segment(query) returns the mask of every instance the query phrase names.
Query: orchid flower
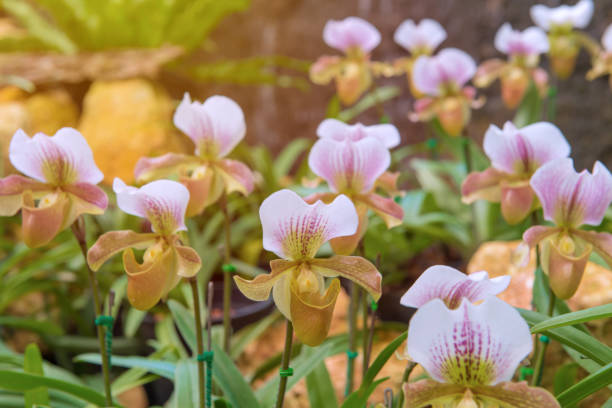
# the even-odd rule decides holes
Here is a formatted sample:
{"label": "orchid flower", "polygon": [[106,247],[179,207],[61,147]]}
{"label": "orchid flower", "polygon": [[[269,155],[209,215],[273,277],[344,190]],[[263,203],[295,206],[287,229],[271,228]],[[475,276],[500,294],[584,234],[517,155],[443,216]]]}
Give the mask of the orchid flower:
{"label": "orchid flower", "polygon": [[358,224],[358,217],[354,206],[346,196],[340,195],[330,205],[319,201],[313,204],[309,204],[291,190],[279,190],[265,199],[260,208],[260,217],[263,229],[263,248],[273,252],[282,259],[270,261],[271,273],[258,276],[249,281],[234,275],[235,282],[242,293],[250,299],[257,301],[267,300],[272,290],[274,302],[283,315],[293,323],[297,337],[304,343],[312,346],[320,344],[327,336],[335,303],[340,290],[340,281],[334,278],[327,287],[324,279],[341,276],[351,280],[364,288],[377,300],[381,294],[381,275],[371,263],[361,257],[337,255],[327,259],[316,258],[317,251],[326,242],[333,238],[355,234]]}
{"label": "orchid flower", "polygon": [[587,79],[591,80],[604,75],[609,75],[609,81],[611,89],[612,87],[612,23],[605,30],[601,40],[603,49],[598,48],[593,59],[593,67],[587,74]]}
{"label": "orchid flower", "polygon": [[[157,304],[160,299],[165,299],[168,293],[177,285],[181,278],[194,278],[201,266],[201,261],[196,251],[190,247],[182,245],[178,232],[187,230],[184,219],[189,199],[189,191],[180,183],[168,180],[153,181],[139,188],[128,186],[121,179],[115,178],[113,188],[117,196],[117,206],[126,213],[147,219],[151,225],[152,232],[138,233],[130,230],[112,231],[103,234],[89,250],[87,256],[88,263],[92,270],[96,271],[109,259],[118,253],[123,252],[123,264],[128,277],[127,296],[133,307],[142,310],[148,310]],[[132,248],[141,250],[145,250],[142,263],[137,262]]]}
{"label": "orchid flower", "polygon": [[157,179],[178,175],[179,181],[189,189],[190,198],[186,213],[188,217],[201,213],[206,207],[216,202],[222,195],[237,191],[244,195],[251,193],[254,186],[253,175],[249,168],[241,162],[225,158],[244,137],[246,128],[243,112],[238,104],[229,98],[222,96],[212,96],[203,103],[193,102],[186,92],[174,115],[174,124],[192,140],[195,146],[195,155],[189,155],[170,153],[154,158],[143,158],[136,164],[135,175],[137,182],[144,183]]}
{"label": "orchid flower", "polygon": [[328,193],[318,193],[306,198],[310,203],[319,200],[330,202],[340,195],[346,195],[354,204],[359,215],[359,227],[355,234],[332,240],[331,245],[336,253],[346,255],[352,254],[367,229],[367,210],[371,209],[383,218],[389,228],[402,224],[403,209],[390,198],[386,198],[374,192],[377,186],[388,191],[394,191],[396,176],[386,173],[391,161],[390,153],[385,146],[395,145],[399,138],[397,130],[393,125],[379,125],[367,127],[342,125],[336,122],[325,121],[319,126],[318,133],[321,137],[312,147],[308,160],[311,170],[326,181],[332,191]]}
{"label": "orchid flower", "polygon": [[552,68],[559,78],[564,79],[568,78],[574,70],[576,58],[583,40],[582,36],[574,30],[576,28],[581,29],[586,27],[589,23],[593,15],[594,7],[592,0],[581,0],[573,6],[563,5],[554,8],[550,8],[543,5],[536,5],[531,7],[530,12],[532,20],[540,27],[549,33],[550,48],[549,52]]}
{"label": "orchid flower", "polygon": [[338,97],[344,105],[353,105],[359,98],[372,84],[372,64],[370,60],[370,52],[377,47],[381,39],[379,31],[370,23],[360,18],[354,17],[348,17],[343,20],[331,20],[326,23],[323,32],[323,39],[327,45],[344,53],[345,57],[337,56],[322,56],[310,67],[310,78],[316,84],[325,85],[334,80],[336,84]]}
{"label": "orchid flower", "polygon": [[472,78],[476,71],[476,65],[473,59],[463,51],[453,48],[448,48],[441,51],[436,56],[420,56],[414,63],[412,74],[412,80],[416,89],[425,96],[415,101],[415,113],[410,117],[416,121],[428,121],[437,117],[445,131],[451,135],[456,136],[460,134],[471,117],[471,108],[476,108],[481,105],[475,101],[475,89],[465,84]]}
{"label": "orchid flower", "polygon": [[504,291],[510,283],[510,276],[507,275],[489,279],[487,271],[478,272],[467,275],[451,267],[440,265],[436,265],[427,269],[413,284],[400,300],[400,304],[407,307],[420,308],[433,299],[441,299],[449,309],[457,309],[464,298],[473,303],[481,301],[490,296],[494,296]]}
{"label": "orchid flower", "polygon": [[491,161],[491,167],[484,171],[470,173],[463,183],[462,188],[463,201],[468,204],[480,199],[492,202],[501,202],[502,215],[509,224],[515,224],[525,219],[532,210],[538,207],[538,202],[534,198],[534,193],[529,183],[534,173],[539,167],[552,160],[568,157],[570,150],[570,146],[559,129],[553,124],[546,122],[538,122],[519,129],[510,122],[506,122],[502,130],[492,124],[487,131],[484,138],[484,151]]}
{"label": "orchid flower", "polygon": [[23,237],[26,244],[32,248],[46,245],[60,232],[72,225],[81,214],[102,214],[107,207],[108,199],[106,193],[96,185],[103,179],[103,175],[94,162],[92,151],[83,137],[77,130],[70,128],[62,128],[52,137],[39,133],[30,138],[20,129],[14,134],[9,147],[9,158],[14,167],[27,177],[19,175],[11,175],[0,179],[0,216],[14,216],[21,208]]}
{"label": "orchid flower", "polygon": [[507,62],[500,59],[487,60],[480,65],[474,77],[474,84],[479,87],[486,87],[500,77],[501,82],[502,98],[507,107],[511,109],[516,108],[521,101],[531,81],[536,85],[541,96],[544,96],[547,90],[548,76],[545,70],[538,67],[540,53],[548,52],[549,46],[548,39],[545,32],[541,28],[531,27],[523,31],[513,30],[509,23],[504,23],[498,31],[495,38],[495,46],[497,50],[507,55],[509,59]]}
{"label": "orchid flower", "polygon": [[412,94],[417,98],[423,97],[423,94],[418,91],[414,86],[411,73],[414,62],[420,55],[431,55],[438,46],[447,38],[447,34],[443,27],[436,21],[431,19],[423,19],[417,25],[413,20],[409,19],[404,21],[399,25],[394,34],[394,41],[410,53],[410,58],[401,58],[395,61],[394,65],[397,72],[406,73]]}
{"label": "orchid flower", "polygon": [[471,408],[482,407],[547,408],[560,407],[555,398],[543,388],[529,387],[526,382],[515,383],[511,381],[514,373],[521,362],[531,351],[533,342],[528,325],[514,308],[495,297],[487,297],[481,305],[474,305],[465,297],[456,309],[449,309],[441,299],[434,299],[417,310],[410,322],[406,351],[412,360],[422,365],[431,378],[404,384],[405,408],[442,407],[454,407]]}
{"label": "orchid flower", "polygon": [[528,229],[523,235],[523,239],[531,248],[539,244],[541,249],[541,262],[544,272],[548,274],[551,288],[559,299],[567,299],[573,296],[579,285],[587,262],[593,248],[612,267],[612,234],[580,230],[583,224],[596,226],[600,224],[608,207],[612,201],[612,176],[606,167],[599,162],[595,163],[592,174],[585,170],[579,173],[574,170],[573,161],[568,158],[551,161],[536,171],[531,180],[531,186],[541,201],[545,220],[555,223],[555,227],[545,226],[535,226]]}

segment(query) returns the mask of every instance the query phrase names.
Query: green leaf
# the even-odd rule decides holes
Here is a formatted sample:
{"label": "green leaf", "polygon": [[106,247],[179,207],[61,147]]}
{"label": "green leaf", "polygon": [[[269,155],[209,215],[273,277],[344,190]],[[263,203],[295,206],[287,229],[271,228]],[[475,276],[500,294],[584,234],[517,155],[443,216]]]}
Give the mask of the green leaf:
{"label": "green leaf", "polygon": [[540,119],[541,109],[542,103],[537,88],[533,82],[531,82],[518,108],[513,121],[516,127],[520,128],[536,122]]}
{"label": "green leaf", "polygon": [[545,330],[565,326],[569,326],[589,321],[605,318],[612,317],[612,303],[610,304],[602,305],[579,311],[556,316],[534,326],[531,329],[532,333],[537,333]]}
{"label": "green leaf", "polygon": [[52,322],[47,320],[38,320],[26,317],[6,316],[0,316],[0,326],[9,326],[15,328],[30,330],[42,334],[53,336],[60,336],[64,334],[63,328]]}
{"label": "green leaf", "polygon": [[361,387],[367,386],[373,382],[376,376],[388,360],[406,339],[407,337],[407,330],[401,334],[384,348],[378,355],[374,361],[370,366],[367,371],[362,381]]}
{"label": "green leaf", "polygon": [[554,395],[558,395],[560,394],[572,386],[576,381],[578,373],[579,365],[575,362],[571,362],[563,365],[555,372],[554,379],[553,383]]}
{"label": "green leaf", "polygon": [[[37,375],[44,376],[43,363],[39,348],[35,343],[31,343],[26,347],[24,355],[24,372]],[[49,395],[46,387],[32,389],[24,392],[25,407],[28,408],[38,405],[49,405]]]}
{"label": "green leaf", "polygon": [[[311,407],[330,408],[335,408],[339,406],[335,395],[335,391],[328,371],[324,361],[320,361],[315,367],[306,377],[307,390],[310,404]],[[307,354],[313,352],[314,349],[306,346],[305,345],[301,352]]]}
{"label": "green leaf", "polygon": [[246,346],[262,334],[275,322],[280,318],[281,314],[276,311],[265,318],[242,329],[233,335],[231,341],[231,347],[230,354],[231,358],[236,359],[238,358]]}
{"label": "green leaf", "polygon": [[557,396],[559,403],[564,407],[566,407],[579,402],[590,395],[612,383],[612,363],[609,363],[596,372],[590,375]]}
{"label": "green leaf", "polygon": [[366,407],[368,398],[376,388],[380,384],[389,379],[389,377],[385,377],[371,383],[366,387],[361,387],[357,390],[350,394],[341,406],[341,408],[362,408]]}
{"label": "green leaf", "polygon": [[[155,360],[142,357],[132,357],[112,356],[112,362],[113,366],[116,366],[130,368],[141,368],[168,379],[173,380],[175,376],[176,364],[166,361]],[[75,362],[83,362],[101,365],[101,358],[100,354],[92,353],[78,355],[74,359]]]}
{"label": "green leaf", "polygon": [[215,343],[213,343],[214,360],[213,361],[213,378],[215,382],[222,391],[225,396],[231,403],[235,407],[241,407],[258,408],[260,406],[252,390],[241,373],[227,354]]}
{"label": "green leaf", "polygon": [[326,110],[326,114],[325,117],[328,118],[337,118],[340,113],[341,109],[340,99],[339,98],[337,94],[334,94],[330,99],[327,106]]}
{"label": "green leaf", "polygon": [[141,324],[147,314],[147,311],[143,311],[133,308],[129,308],[126,317],[124,331],[125,336],[129,338],[133,338]]}
{"label": "green leaf", "polygon": [[197,344],[195,326],[195,320],[193,314],[177,301],[170,299],[167,304],[172,314],[173,319],[180,333],[193,353],[197,350]]}
{"label": "green leaf", "polygon": [[25,373],[8,370],[0,370],[0,389],[22,392],[28,391],[43,386],[52,389],[62,391],[88,402],[100,406],[106,406],[106,400],[104,395],[90,388],[70,383],[56,379]]}
{"label": "green leaf", "polygon": [[176,366],[174,382],[175,390],[175,396],[174,400],[176,404],[176,408],[189,407],[199,407],[197,363],[193,360],[179,360]]}
{"label": "green leaf", "polygon": [[401,93],[399,87],[393,86],[385,86],[383,87],[379,87],[362,97],[360,101],[351,107],[344,110],[338,113],[337,119],[346,122],[350,122],[357,116],[363,112],[375,106],[383,103],[398,96]]}
{"label": "green leaf", "polygon": [[276,159],[274,165],[274,169],[275,177],[279,180],[283,177],[288,175],[300,156],[311,147],[312,141],[306,138],[300,138],[292,141],[282,150]]}

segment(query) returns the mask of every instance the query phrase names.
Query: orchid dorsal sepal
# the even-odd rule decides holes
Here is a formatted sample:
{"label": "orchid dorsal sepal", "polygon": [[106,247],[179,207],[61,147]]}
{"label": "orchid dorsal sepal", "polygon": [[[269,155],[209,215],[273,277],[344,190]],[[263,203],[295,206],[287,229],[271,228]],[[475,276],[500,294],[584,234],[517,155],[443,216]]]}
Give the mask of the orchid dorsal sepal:
{"label": "orchid dorsal sepal", "polygon": [[398,27],[394,33],[394,41],[408,51],[414,56],[425,55],[429,55],[447,38],[447,34],[445,30],[437,21],[427,18],[422,20],[417,24],[412,20],[409,19],[402,22]]}
{"label": "orchid dorsal sepal", "polygon": [[31,247],[39,247],[47,244],[60,232],[72,225],[81,214],[102,214],[107,207],[108,199],[105,192],[96,185],[104,178],[93,159],[93,154],[84,138],[77,130],[70,128],[61,128],[52,137],[39,133],[31,138],[20,129],[14,134],[9,147],[9,158],[14,167],[26,176],[11,175],[0,180],[0,216],[14,215],[22,208],[24,242]]}
{"label": "orchid dorsal sepal", "polygon": [[575,5],[571,6],[567,5],[563,5],[551,8],[540,4],[532,6],[530,10],[531,17],[534,22],[543,29],[547,31],[570,31],[574,28],[585,28],[589,23],[592,17],[594,9],[594,5],[592,0],[579,0]]}

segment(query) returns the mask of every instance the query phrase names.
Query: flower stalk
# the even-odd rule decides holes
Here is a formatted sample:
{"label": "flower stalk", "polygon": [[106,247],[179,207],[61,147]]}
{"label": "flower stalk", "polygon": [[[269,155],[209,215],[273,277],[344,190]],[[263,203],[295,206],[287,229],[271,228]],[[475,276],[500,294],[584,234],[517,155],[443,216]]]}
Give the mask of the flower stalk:
{"label": "flower stalk", "polygon": [[231,262],[231,221],[227,205],[227,196],[222,193],[219,203],[224,216],[224,236],[225,240],[224,245],[223,283],[223,316],[224,338],[224,352],[229,353],[231,341],[231,302],[232,280],[232,272],[234,272],[234,268]]}
{"label": "flower stalk", "polygon": [[[538,346],[535,359],[536,359],[536,363],[534,367],[534,371],[532,379],[532,386],[539,386],[541,382],[545,359],[546,351],[549,341],[548,337],[541,334],[538,338],[541,344]],[[547,312],[547,316],[553,317],[554,312],[554,306],[556,301],[556,297],[553,291],[550,289],[550,295],[548,308]]]}
{"label": "flower stalk", "polygon": [[282,359],[280,373],[280,379],[278,393],[277,395],[276,408],[283,408],[284,399],[288,377],[292,374],[289,365],[292,351],[293,331],[293,326],[291,321],[287,319],[286,324],[286,331],[285,344]]}
{"label": "flower stalk", "polygon": [[204,351],[203,344],[203,332],[201,316],[200,301],[197,280],[195,277],[188,280],[191,287],[193,298],[193,302],[196,333],[197,351],[198,359],[197,357],[198,380],[199,402],[199,408],[205,408],[205,385],[204,362],[200,356],[202,356]]}

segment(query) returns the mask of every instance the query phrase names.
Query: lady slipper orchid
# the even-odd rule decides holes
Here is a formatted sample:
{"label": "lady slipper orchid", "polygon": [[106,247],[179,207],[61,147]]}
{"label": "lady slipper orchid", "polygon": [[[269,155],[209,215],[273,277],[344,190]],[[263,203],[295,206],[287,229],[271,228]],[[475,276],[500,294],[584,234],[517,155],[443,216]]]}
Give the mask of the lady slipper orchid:
{"label": "lady slipper orchid", "polygon": [[474,77],[474,84],[478,87],[486,87],[499,78],[501,82],[502,98],[506,106],[510,109],[516,108],[521,101],[531,81],[536,85],[542,98],[547,90],[548,74],[538,66],[540,54],[548,51],[549,47],[548,39],[545,32],[537,27],[531,27],[523,31],[513,30],[509,23],[505,23],[498,31],[495,38],[495,46],[498,51],[508,55],[509,59],[507,62],[500,59],[487,60],[480,65]]}
{"label": "lady slipper orchid", "polygon": [[193,102],[187,92],[174,114],[174,124],[190,138],[195,145],[195,155],[189,155],[170,153],[154,158],[143,158],[136,164],[135,177],[139,183],[144,183],[157,179],[178,175],[180,182],[189,189],[190,198],[186,213],[188,217],[201,213],[206,207],[216,202],[222,195],[237,191],[244,195],[251,193],[254,187],[253,175],[249,168],[241,162],[225,158],[244,137],[246,128],[243,112],[238,104],[229,98],[222,96],[212,96],[203,103]]}
{"label": "lady slipper orchid", "polygon": [[[111,257],[123,250],[123,264],[128,277],[127,296],[133,307],[142,310],[148,310],[157,304],[160,299],[164,299],[167,295],[179,282],[181,278],[194,278],[201,266],[201,260],[195,250],[190,247],[182,245],[178,232],[187,230],[184,221],[185,213],[189,200],[189,191],[180,183],[168,180],[154,181],[138,188],[128,186],[121,180],[117,178],[112,185],[117,197],[117,204],[120,209],[129,214],[145,218],[150,222],[152,232],[140,233],[128,230],[108,232],[99,237],[95,244],[88,250],[87,261],[92,270],[96,271]],[[145,250],[142,264],[136,260],[133,249]]]}
{"label": "lady slipper orchid", "polygon": [[108,199],[106,193],[96,185],[103,179],[103,175],[94,162],[92,151],[83,137],[77,130],[70,128],[61,128],[52,137],[39,133],[30,138],[20,129],[14,134],[9,147],[9,158],[14,167],[26,176],[11,175],[0,180],[0,216],[14,216],[21,208],[22,214],[23,241],[30,247],[39,247],[48,243],[59,233],[71,225],[82,214],[102,214],[107,207]]}
{"label": "lady slipper orchid", "polygon": [[467,275],[451,267],[440,265],[436,265],[429,268],[421,275],[401,298],[400,304],[407,307],[419,308],[434,299],[441,299],[449,309],[457,309],[464,298],[473,303],[481,301],[490,296],[494,296],[504,291],[510,283],[510,276],[507,275],[489,279],[487,271],[478,272]]}
{"label": "lady slipper orchid", "polygon": [[603,49],[598,48],[593,59],[593,67],[587,74],[587,79],[592,80],[604,75],[609,75],[609,83],[612,90],[612,23],[605,30],[601,40]]}
{"label": "lady slipper orchid", "polygon": [[471,108],[478,108],[482,102],[475,101],[475,89],[465,85],[474,75],[476,71],[476,65],[474,61],[467,53],[455,48],[449,48],[441,51],[436,56],[420,56],[414,63],[412,74],[412,80],[416,89],[425,96],[415,101],[415,113],[410,116],[414,121],[428,121],[437,117],[441,125],[448,134],[458,136],[463,130],[471,117]]}
{"label": "lady slipper orchid", "polygon": [[531,248],[539,244],[541,249],[541,262],[544,272],[548,274],[551,288],[559,299],[567,299],[573,296],[579,285],[590,254],[593,249],[612,267],[612,234],[580,230],[583,224],[596,226],[600,224],[608,207],[612,201],[612,176],[606,167],[599,162],[595,163],[592,174],[585,170],[579,173],[574,170],[573,161],[567,158],[553,161],[539,168],[531,179],[531,186],[541,201],[545,219],[554,223],[555,227],[543,226],[535,226],[528,229],[522,237]]}
{"label": "lady slipper orchid", "polygon": [[318,137],[323,139],[327,138],[335,140],[340,142],[345,141],[351,141],[356,142],[368,137],[372,137],[377,139],[388,149],[394,148],[400,144],[400,135],[396,127],[390,124],[381,124],[366,126],[359,123],[350,125],[336,119],[325,119],[318,127],[316,132]]}
{"label": "lady slipper orchid", "polygon": [[422,365],[431,378],[404,384],[405,408],[444,407],[474,408],[479,407],[548,408],[560,407],[555,398],[543,388],[529,387],[526,382],[515,383],[510,381],[520,362],[531,352],[533,342],[528,325],[513,307],[494,297],[487,297],[481,305],[474,305],[464,298],[457,309],[448,309],[442,300],[435,299],[418,309],[411,320],[407,340],[407,352],[412,360]]}
{"label": "lady slipper orchid", "polygon": [[381,294],[381,275],[371,263],[361,257],[337,255],[327,259],[316,258],[316,253],[323,244],[333,238],[355,234],[358,224],[358,217],[354,206],[346,196],[338,196],[330,205],[319,201],[313,204],[309,204],[291,190],[281,190],[269,196],[260,206],[260,217],[263,229],[263,247],[282,258],[270,262],[271,273],[258,276],[249,281],[234,275],[235,282],[242,293],[250,299],[257,301],[267,300],[272,290],[274,302],[283,315],[293,323],[297,337],[304,343],[312,346],[320,344],[327,336],[336,299],[340,291],[340,281],[334,278],[326,288],[325,278],[346,277],[364,288],[377,300]]}
{"label": "lady slipper orchid", "polygon": [[336,84],[337,94],[341,102],[345,105],[352,105],[372,85],[372,64],[370,60],[370,52],[380,43],[381,37],[379,31],[370,23],[360,18],[354,17],[348,17],[343,20],[331,20],[326,23],[323,33],[324,42],[329,46],[343,52],[346,56],[322,56],[310,67],[310,78],[316,84],[325,85],[334,80]]}
{"label": "lady slipper orchid", "polygon": [[549,54],[553,70],[559,78],[566,79],[573,73],[575,65],[576,58],[580,49],[582,39],[581,35],[574,30],[576,28],[582,29],[588,25],[593,15],[594,7],[592,0],[581,0],[573,6],[563,5],[554,8],[550,8],[543,5],[536,5],[530,8],[531,19],[540,27],[548,32],[550,45]]}
{"label": "lady slipper orchid", "polygon": [[[319,200],[330,202],[340,195],[348,196],[354,204],[359,215],[359,227],[355,234],[332,240],[331,245],[336,253],[346,255],[352,254],[366,231],[368,221],[367,212],[369,208],[383,218],[389,228],[400,225],[403,219],[403,209],[390,198],[386,198],[376,193],[374,189],[378,186],[389,191],[395,188],[395,178],[386,171],[392,160],[383,140],[395,139],[397,131],[393,126],[388,126],[380,130],[375,138],[371,136],[358,139],[350,132],[360,127],[345,127],[344,140],[339,141],[340,135],[335,138],[329,137],[323,137],[316,142],[311,150],[308,160],[310,168],[316,175],[326,180],[332,192],[328,193],[318,193],[306,198],[310,203]],[[381,182],[376,183],[381,177],[385,179]]]}
{"label": "lady slipper orchid", "polygon": [[480,199],[484,199],[491,202],[501,202],[502,215],[509,224],[515,224],[523,220],[538,204],[529,182],[536,170],[541,166],[550,161],[568,156],[570,152],[570,146],[559,129],[551,123],[545,122],[538,122],[519,129],[510,122],[506,122],[502,130],[492,124],[487,131],[484,138],[484,151],[491,161],[491,167],[484,171],[470,173],[463,183],[462,188],[463,201],[468,204]]}
{"label": "lady slipper orchid", "polygon": [[412,94],[417,98],[425,96],[417,90],[414,86],[411,73],[414,62],[420,55],[431,55],[438,46],[447,38],[447,34],[443,27],[436,21],[431,19],[423,19],[416,25],[413,20],[408,19],[404,21],[399,25],[394,34],[394,41],[406,50],[411,54],[409,58],[401,58],[395,61],[394,65],[397,72],[406,73]]}

